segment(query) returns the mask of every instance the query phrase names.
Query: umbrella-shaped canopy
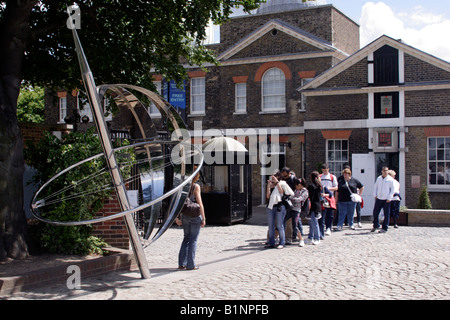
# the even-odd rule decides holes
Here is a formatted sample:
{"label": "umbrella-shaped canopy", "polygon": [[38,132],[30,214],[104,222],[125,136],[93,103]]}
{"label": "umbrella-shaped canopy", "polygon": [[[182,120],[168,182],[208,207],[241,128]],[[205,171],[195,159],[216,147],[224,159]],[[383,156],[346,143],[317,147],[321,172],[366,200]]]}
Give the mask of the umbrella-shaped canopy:
{"label": "umbrella-shaped canopy", "polygon": [[248,151],[243,144],[236,140],[229,137],[225,137],[224,136],[220,137],[217,137],[209,140],[203,144],[203,152],[214,152],[212,151],[219,152],[248,152]]}

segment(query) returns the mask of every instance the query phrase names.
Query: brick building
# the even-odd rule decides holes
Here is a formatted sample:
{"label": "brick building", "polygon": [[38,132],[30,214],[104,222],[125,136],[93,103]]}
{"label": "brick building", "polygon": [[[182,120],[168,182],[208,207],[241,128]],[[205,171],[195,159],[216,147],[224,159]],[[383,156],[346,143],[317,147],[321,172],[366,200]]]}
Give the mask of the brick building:
{"label": "brick building", "polygon": [[[332,5],[308,6],[300,1],[278,1],[272,0],[261,6],[257,14],[235,17],[220,27],[220,43],[208,46],[217,54],[220,66],[207,66],[206,72],[194,67],[187,66],[190,79],[186,91],[186,110],[188,127],[197,129],[191,133],[195,137],[199,135],[209,137],[208,130],[214,129],[235,134],[238,140],[240,131],[251,153],[258,158],[253,167],[252,180],[253,204],[265,203],[265,182],[274,169],[266,170],[261,163],[269,162],[276,157],[279,161],[277,167],[290,166],[300,177],[305,173],[305,141],[304,122],[307,116],[306,105],[302,95],[296,89],[343,60],[359,49],[359,26]],[[268,142],[274,142],[274,135],[278,135],[279,151],[262,145]],[[252,140],[256,135],[257,146],[250,145]]]}
{"label": "brick building", "polygon": [[[240,133],[234,136],[247,142],[248,150],[253,151],[252,196],[254,205],[265,202],[263,193],[269,169],[264,171],[261,164],[275,159],[279,160],[277,167],[289,166],[300,176],[305,172],[305,138],[303,122],[306,116],[305,101],[296,89],[343,60],[359,49],[359,26],[332,5],[310,5],[314,2],[271,0],[260,7],[256,14],[234,17],[220,27],[220,42],[207,46],[217,54],[220,66],[208,65],[206,71],[194,66],[186,66],[190,79],[186,83],[186,90],[181,92],[159,75],[154,75],[154,83],[166,100],[177,106],[184,117],[194,139],[211,137],[208,133],[211,128],[227,134],[227,129]],[[60,92],[47,95],[46,123],[64,123],[64,118],[73,114],[73,110],[81,109],[78,92]],[[132,133],[135,124],[123,115],[110,121],[112,129],[126,129]],[[84,108],[80,115],[89,118],[88,124],[78,123],[79,131],[91,125],[92,117],[89,113],[89,108]],[[161,127],[157,112],[152,113],[156,126]],[[275,141],[279,149],[261,146]],[[248,145],[256,140],[256,146]]]}
{"label": "brick building", "polygon": [[414,209],[417,204],[420,190],[423,185],[427,186],[432,204],[434,209],[449,209],[450,173],[450,63],[425,53],[402,42],[386,36],[382,36],[334,67],[320,75],[299,90],[307,97],[307,112],[304,124],[306,140],[306,171],[314,170],[316,162],[326,160],[337,174],[344,161],[351,164],[354,176],[364,184],[364,190],[366,206],[363,213],[370,215],[373,207],[373,199],[372,194],[374,181],[381,172],[381,168],[386,165],[394,169],[401,184],[402,204]]}
{"label": "brick building", "polygon": [[[264,190],[268,172],[262,164],[278,158],[278,167],[288,166],[301,176],[314,170],[323,162],[328,162],[334,174],[339,175],[343,164],[349,162],[356,177],[366,185],[366,210],[371,210],[371,187],[383,164],[387,164],[396,170],[402,186],[403,203],[413,208],[422,184],[427,184],[434,208],[449,209],[448,194],[450,182],[442,181],[440,169],[444,165],[443,174],[450,163],[450,141],[449,112],[450,76],[448,63],[405,44],[384,36],[360,50],[359,26],[333,5],[310,5],[298,0],[270,0],[254,14],[234,17],[220,27],[220,41],[207,46],[217,54],[220,66],[208,65],[204,69],[186,65],[189,77],[184,90],[175,89],[172,83],[158,75],[154,76],[154,82],[160,93],[171,103],[177,106],[184,117],[195,143],[211,136],[211,129],[226,133],[231,132],[238,139],[242,139],[257,160],[252,173],[252,193],[253,204],[265,203]],[[79,108],[79,100],[76,92],[60,92],[56,103],[54,96],[47,102],[46,123],[62,122],[64,113],[70,115],[70,108]],[[133,122],[121,116],[111,122],[111,128],[133,131]],[[275,141],[279,148],[264,146],[269,141]],[[152,113],[158,127],[158,113]],[[87,107],[81,114],[89,116]]]}

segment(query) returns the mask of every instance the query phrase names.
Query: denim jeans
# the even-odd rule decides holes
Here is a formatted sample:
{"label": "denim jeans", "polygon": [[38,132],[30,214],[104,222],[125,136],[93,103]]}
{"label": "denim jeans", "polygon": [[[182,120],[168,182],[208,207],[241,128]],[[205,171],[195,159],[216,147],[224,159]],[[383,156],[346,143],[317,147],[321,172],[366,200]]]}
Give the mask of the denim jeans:
{"label": "denim jeans", "polygon": [[297,226],[298,226],[299,216],[300,218],[300,212],[292,210],[291,210],[287,213],[286,213],[284,221],[284,225],[286,226],[286,222],[291,218],[292,224],[292,233],[293,231],[292,238],[293,240],[297,238],[297,235],[300,231]]}
{"label": "denim jeans", "polygon": [[195,217],[190,217],[183,215],[182,218],[182,225],[184,232],[184,236],[179,253],[178,262],[180,266],[184,266],[188,269],[191,269],[195,267],[195,255],[197,246],[197,242],[201,226],[202,218],[201,216]]}
{"label": "denim jeans", "polygon": [[347,219],[349,227],[353,227],[353,217],[356,206],[356,203],[352,201],[348,202],[338,202],[339,212],[339,217],[337,226],[339,227],[343,227],[345,219],[346,216],[348,218]]}
{"label": "denim jeans", "polygon": [[309,227],[310,225],[308,239],[320,240],[320,232],[319,228],[318,219],[316,219],[317,213],[313,211],[310,212],[310,216]]}
{"label": "denim jeans", "polygon": [[361,221],[361,203],[356,203],[356,207],[357,221],[359,224]]}
{"label": "denim jeans", "polygon": [[[320,233],[321,237],[324,237],[324,233],[325,229],[331,228],[333,221],[333,209],[331,208],[325,208],[322,213],[322,215],[321,219],[318,220]],[[325,221],[325,225],[324,223]]]}
{"label": "denim jeans", "polygon": [[[275,246],[275,226],[279,233],[279,244],[283,246],[285,245],[285,239],[284,220],[286,213],[286,208],[282,204],[280,207],[274,206],[273,209],[266,208],[267,218],[268,218],[269,240],[269,246]],[[280,209],[280,211],[277,210]]]}
{"label": "denim jeans", "polygon": [[390,202],[391,206],[390,208],[391,212],[390,211],[391,216],[394,220],[394,224],[397,224],[397,221],[399,217],[400,201],[395,200]]}
{"label": "denim jeans", "polygon": [[381,210],[382,208],[384,212],[384,220],[382,225],[382,229],[386,230],[387,232],[389,223],[390,213],[391,204],[385,200],[376,199],[373,211],[373,226],[374,228],[378,228],[380,227],[379,220],[379,214]]}

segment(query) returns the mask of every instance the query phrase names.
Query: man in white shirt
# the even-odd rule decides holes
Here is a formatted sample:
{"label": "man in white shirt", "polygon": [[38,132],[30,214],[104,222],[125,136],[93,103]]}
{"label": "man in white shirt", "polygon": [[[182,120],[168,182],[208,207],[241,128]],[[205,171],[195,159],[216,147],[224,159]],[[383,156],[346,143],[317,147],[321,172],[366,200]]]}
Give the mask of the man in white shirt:
{"label": "man in white shirt", "polygon": [[389,167],[382,167],[382,174],[377,179],[375,183],[373,194],[375,198],[375,203],[373,211],[373,227],[371,232],[374,232],[380,228],[379,219],[379,214],[382,208],[384,212],[384,220],[382,225],[382,229],[378,232],[382,233],[387,232],[389,223],[390,211],[390,202],[393,198],[395,192],[393,178],[388,175]]}

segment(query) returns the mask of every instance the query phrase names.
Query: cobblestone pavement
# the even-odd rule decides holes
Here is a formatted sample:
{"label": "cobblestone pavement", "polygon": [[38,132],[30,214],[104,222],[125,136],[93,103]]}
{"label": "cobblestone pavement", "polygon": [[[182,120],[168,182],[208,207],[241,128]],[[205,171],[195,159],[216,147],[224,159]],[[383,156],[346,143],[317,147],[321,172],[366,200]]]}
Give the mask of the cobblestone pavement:
{"label": "cobblestone pavement", "polygon": [[[111,274],[85,279],[81,276],[81,289],[68,289],[66,285],[44,287],[12,296],[8,299],[120,299],[209,300],[246,300],[351,299],[389,300],[394,299],[450,299],[450,228],[410,227],[390,228],[386,234],[370,233],[371,225],[369,221],[363,222],[363,227],[355,230],[345,229],[340,232],[334,232],[318,245],[288,246],[281,250],[264,248],[267,230],[264,209],[259,207],[254,209],[254,217],[249,222],[230,226],[207,226],[201,230],[196,261],[201,269],[193,271],[177,271],[177,257],[183,233],[181,228],[173,227],[157,241],[145,249],[152,275],[151,279],[142,280],[138,271]],[[304,231],[309,231],[306,225]]]}

